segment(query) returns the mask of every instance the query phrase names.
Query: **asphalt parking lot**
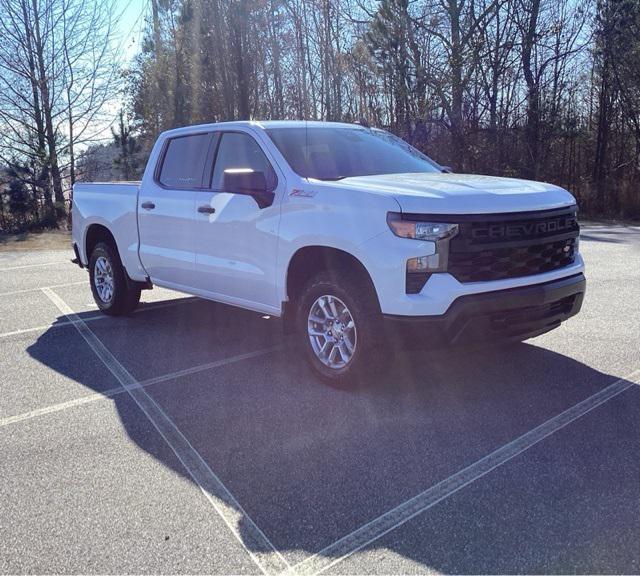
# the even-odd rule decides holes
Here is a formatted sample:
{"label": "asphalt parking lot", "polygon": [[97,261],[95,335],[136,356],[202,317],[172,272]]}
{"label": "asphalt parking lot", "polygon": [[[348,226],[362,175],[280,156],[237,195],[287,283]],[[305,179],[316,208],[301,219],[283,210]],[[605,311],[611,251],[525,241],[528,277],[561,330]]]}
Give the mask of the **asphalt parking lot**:
{"label": "asphalt parking lot", "polygon": [[584,226],[581,247],[587,263],[588,292],[582,313],[555,331],[522,344],[492,348],[389,354],[393,369],[352,391],[335,390],[316,381],[288,338],[283,340],[278,320],[159,289],[143,293],[143,304],[131,318],[110,318],[97,314],[84,272],[69,263],[70,252],[8,252],[0,255],[0,573],[267,573],[272,574],[437,573],[640,573],[640,228]]}

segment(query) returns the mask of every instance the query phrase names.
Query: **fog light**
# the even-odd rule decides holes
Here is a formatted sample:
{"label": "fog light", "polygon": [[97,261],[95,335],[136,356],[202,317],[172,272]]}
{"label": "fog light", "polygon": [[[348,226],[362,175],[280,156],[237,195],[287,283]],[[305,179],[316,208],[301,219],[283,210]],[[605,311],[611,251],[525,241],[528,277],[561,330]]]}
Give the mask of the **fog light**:
{"label": "fog light", "polygon": [[432,255],[407,259],[407,273],[417,273],[438,270],[440,266],[440,257],[438,253]]}

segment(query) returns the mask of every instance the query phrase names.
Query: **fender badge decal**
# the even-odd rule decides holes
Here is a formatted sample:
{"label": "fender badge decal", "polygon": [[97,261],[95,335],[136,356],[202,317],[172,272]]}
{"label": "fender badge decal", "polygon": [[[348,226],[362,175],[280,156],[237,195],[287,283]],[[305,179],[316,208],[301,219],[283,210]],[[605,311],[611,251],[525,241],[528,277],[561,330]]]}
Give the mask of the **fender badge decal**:
{"label": "fender badge decal", "polygon": [[315,196],[317,192],[315,191],[299,189],[293,189],[291,193],[290,192],[290,196],[303,197],[310,198],[315,197]]}

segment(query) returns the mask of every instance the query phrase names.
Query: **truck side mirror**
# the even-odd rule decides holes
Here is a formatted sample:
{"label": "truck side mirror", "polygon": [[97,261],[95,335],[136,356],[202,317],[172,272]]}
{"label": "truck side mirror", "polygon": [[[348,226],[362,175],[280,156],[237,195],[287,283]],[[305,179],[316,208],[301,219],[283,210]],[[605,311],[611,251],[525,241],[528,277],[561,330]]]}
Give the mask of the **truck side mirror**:
{"label": "truck side mirror", "polygon": [[275,194],[267,190],[267,184],[264,172],[244,169],[229,169],[224,171],[223,182],[223,191],[236,194],[250,195],[254,198],[261,209],[270,206],[273,202]]}

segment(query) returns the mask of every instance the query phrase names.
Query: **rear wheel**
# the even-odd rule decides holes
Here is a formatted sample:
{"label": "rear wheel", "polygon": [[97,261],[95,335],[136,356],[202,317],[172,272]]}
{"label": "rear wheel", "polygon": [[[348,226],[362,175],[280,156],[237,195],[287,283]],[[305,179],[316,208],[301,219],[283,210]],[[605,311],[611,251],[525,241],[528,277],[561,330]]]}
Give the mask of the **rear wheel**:
{"label": "rear wheel", "polygon": [[301,294],[297,316],[298,332],[302,341],[310,364],[314,371],[325,380],[340,386],[353,387],[374,367],[379,368],[379,358],[373,353],[378,347],[381,339],[380,314],[375,296],[366,282],[352,274],[322,272],[310,280]]}
{"label": "rear wheel", "polygon": [[127,278],[126,273],[115,247],[110,244],[101,242],[94,247],[89,263],[90,284],[94,300],[100,310],[106,314],[115,316],[131,313],[138,305],[141,293],[140,288]]}

